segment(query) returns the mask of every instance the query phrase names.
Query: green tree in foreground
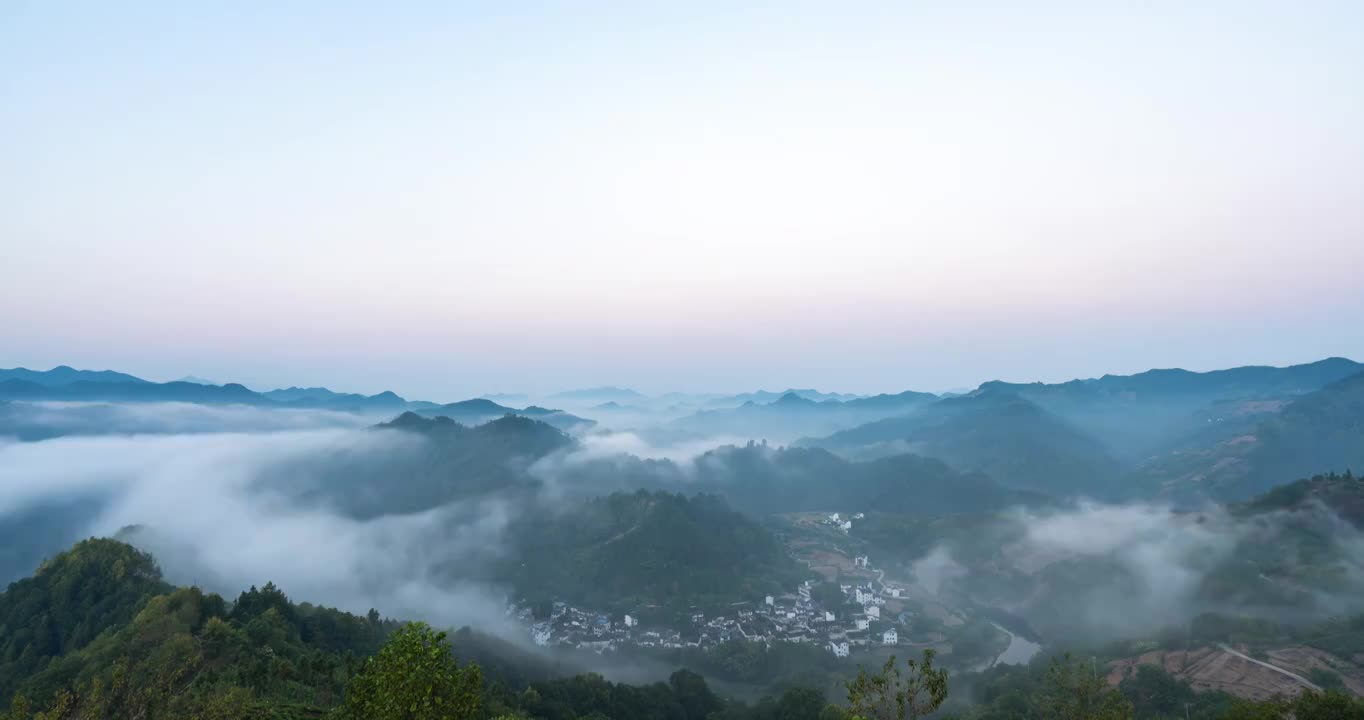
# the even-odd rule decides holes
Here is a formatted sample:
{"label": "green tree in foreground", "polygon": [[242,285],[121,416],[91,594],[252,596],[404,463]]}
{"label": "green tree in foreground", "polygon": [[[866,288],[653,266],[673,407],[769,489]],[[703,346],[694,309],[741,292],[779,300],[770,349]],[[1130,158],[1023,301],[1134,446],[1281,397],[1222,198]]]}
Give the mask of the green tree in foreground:
{"label": "green tree in foreground", "polygon": [[1225,716],[1224,720],[1364,720],[1364,701],[1332,688],[1323,692],[1305,691],[1292,699],[1277,698],[1262,702],[1241,701]]}
{"label": "green tree in foreground", "polygon": [[925,716],[937,710],[946,699],[948,691],[948,676],[947,671],[933,666],[934,649],[925,649],[921,660],[907,660],[907,673],[902,674],[895,664],[895,656],[890,657],[878,675],[871,675],[860,669],[857,678],[847,684],[850,720],[911,720]]}
{"label": "green tree in foreground", "polygon": [[1045,679],[1045,684],[1039,702],[1040,715],[1048,720],[1128,720],[1134,716],[1133,705],[1120,692],[1108,686],[1105,678],[1092,663],[1086,663],[1077,660],[1068,653],[1053,660]]}
{"label": "green tree in foreground", "polygon": [[479,717],[482,705],[482,673],[476,664],[460,668],[453,657],[446,633],[434,631],[424,623],[410,623],[395,633],[351,682],[337,716],[349,720],[461,720]]}

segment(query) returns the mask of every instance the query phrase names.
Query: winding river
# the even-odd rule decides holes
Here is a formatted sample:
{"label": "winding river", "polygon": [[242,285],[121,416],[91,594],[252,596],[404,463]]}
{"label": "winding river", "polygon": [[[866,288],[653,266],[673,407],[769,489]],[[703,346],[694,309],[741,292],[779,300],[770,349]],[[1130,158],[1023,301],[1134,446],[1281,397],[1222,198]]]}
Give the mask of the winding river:
{"label": "winding river", "polygon": [[1041,645],[1013,633],[991,620],[992,625],[1009,636],[1009,642],[1005,649],[995,658],[975,668],[976,671],[985,670],[997,664],[1004,664],[1017,665],[1026,664],[1041,649]]}

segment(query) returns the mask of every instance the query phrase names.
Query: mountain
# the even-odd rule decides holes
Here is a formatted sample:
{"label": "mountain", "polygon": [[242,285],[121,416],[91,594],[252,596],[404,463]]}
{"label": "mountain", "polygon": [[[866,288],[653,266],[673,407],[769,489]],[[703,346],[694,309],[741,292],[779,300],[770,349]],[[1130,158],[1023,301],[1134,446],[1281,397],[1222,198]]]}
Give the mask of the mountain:
{"label": "mountain", "polygon": [[600,403],[608,401],[627,402],[645,399],[644,395],[632,389],[610,386],[597,387],[565,391],[551,395],[550,399],[580,403]]}
{"label": "mountain", "polygon": [[1276,406],[1363,371],[1364,365],[1344,358],[1329,358],[1311,363],[1286,367],[1251,366],[1197,373],[1180,369],[1159,369],[1128,376],[1108,375],[1096,379],[1076,380],[1058,384],[989,382],[981,385],[979,391],[1007,389],[1093,435],[1125,462],[1139,462],[1181,444],[1191,434],[1205,431],[1209,418],[1254,415],[1273,411]]}
{"label": "mountain", "polygon": [[[202,404],[239,404],[290,409],[308,409],[358,413],[381,413],[411,411],[447,416],[465,424],[479,424],[511,414],[533,417],[566,431],[583,432],[595,425],[594,421],[558,410],[532,406],[521,409],[501,405],[486,399],[475,399],[441,405],[424,401],[410,401],[390,391],[369,395],[336,392],[324,387],[292,387],[257,393],[239,384],[209,385],[183,381],[153,383],[134,378],[124,382],[120,373],[79,371],[63,367],[42,374],[21,369],[0,372],[40,378],[42,382],[14,377],[0,380],[0,401],[163,402],[178,402]],[[57,381],[76,377],[83,378],[63,383]]]}
{"label": "mountain", "polygon": [[30,577],[13,583],[0,597],[0,700],[8,709],[17,694],[37,708],[67,703],[67,713],[53,711],[47,717],[317,717],[338,699],[356,668],[346,655],[373,655],[397,624],[293,602],[271,584],[241,593],[234,603],[195,588],[174,588],[164,582],[152,557],[118,541],[91,538],[59,554]]}
{"label": "mountain", "polygon": [[775,448],[753,443],[741,446],[724,446],[705,453],[682,465],[668,460],[646,460],[625,454],[570,464],[557,470],[560,487],[601,492],[639,488],[679,488],[721,496],[735,508],[757,517],[775,513],[853,511],[880,508],[888,512],[939,513],[1003,509],[1011,506],[1045,504],[1048,498],[1040,494],[1007,488],[981,473],[960,473],[938,460],[903,454],[865,462],[853,462],[820,448]]}
{"label": "mountain", "polygon": [[129,402],[185,402],[207,404],[229,403],[306,408],[321,408],[343,410],[392,409],[408,406],[407,401],[390,391],[371,396],[336,393],[324,388],[294,388],[257,393],[235,383],[217,385],[183,381],[164,383],[99,381],[81,380],[64,384],[39,385],[35,383],[11,380],[0,383],[0,396],[12,399]]}
{"label": "mountain", "polygon": [[819,402],[831,401],[840,402],[858,399],[858,395],[835,393],[826,393],[810,388],[788,388],[787,390],[776,392],[761,390],[753,392],[733,395],[708,398],[705,402],[708,406],[714,408],[735,407],[750,403],[761,405],[773,403],[788,395],[792,395],[808,400]]}
{"label": "mountain", "polygon": [[[273,582],[241,592],[232,600],[192,587],[172,587],[160,581],[153,558],[113,540],[89,540],[57,556],[48,567],[0,593],[0,704],[6,719],[53,718],[192,718],[301,720],[326,717],[344,720],[409,717],[474,718],[649,718],[675,720],[739,720],[816,717],[826,704],[817,691],[797,689],[753,707],[716,697],[701,676],[685,670],[669,673],[661,662],[627,669],[641,679],[667,675],[667,681],[636,686],[609,682],[586,668],[601,668],[601,656],[588,652],[534,652],[465,627],[450,634],[382,618],[376,609],[363,616],[292,600]],[[706,522],[712,511],[663,508],[656,516]],[[388,699],[392,712],[373,711]],[[774,714],[773,707],[800,711]]]}
{"label": "mountain", "polygon": [[269,400],[239,384],[229,384],[218,386],[207,386],[184,382],[154,383],[139,381],[98,382],[83,380],[61,385],[43,385],[28,381],[11,379],[0,382],[0,400],[94,401],[115,402],[182,402],[212,404],[236,403],[241,404],[270,404]]}
{"label": "mountain", "polygon": [[[493,495],[534,496],[550,482],[556,493],[582,497],[640,489],[696,492],[719,496],[736,509],[757,516],[779,513],[880,508],[890,512],[936,513],[999,509],[1048,503],[1045,495],[1008,488],[981,473],[960,473],[940,461],[906,454],[857,463],[819,448],[773,448],[758,444],[718,447],[684,463],[663,459],[645,459],[625,453],[607,456],[585,453],[579,441],[537,420],[511,415],[471,428],[448,418],[406,413],[378,428],[419,434],[426,442],[415,457],[371,467],[352,464],[327,484],[326,495],[360,515],[410,512],[459,500]],[[391,483],[391,477],[404,477],[402,484]]]}
{"label": "mountain", "polygon": [[176,380],[179,382],[183,382],[204,385],[215,385],[220,384],[211,380],[192,375],[187,375]]}
{"label": "mountain", "polygon": [[[1141,466],[1132,473],[1129,482],[1135,492],[1157,492],[1175,498],[1206,497],[1229,501],[1244,500],[1272,487],[1284,477],[1301,477],[1317,472],[1364,468],[1364,373],[1358,373],[1285,403],[1276,404],[1274,410],[1245,419],[1227,418],[1211,423],[1216,430]],[[1224,423],[1230,430],[1219,429]]]}
{"label": "mountain", "polygon": [[538,491],[542,482],[530,473],[529,467],[542,457],[573,447],[573,439],[549,424],[512,414],[475,426],[466,426],[447,417],[429,417],[408,411],[393,420],[376,426],[375,432],[402,432],[418,436],[420,442],[410,452],[367,458],[338,457],[334,467],[329,466],[324,486],[296,489],[301,500],[325,500],[357,518],[420,512],[459,501],[494,496],[516,497]]}
{"label": "mountain", "polygon": [[476,420],[489,417],[497,417],[518,412],[513,408],[501,405],[488,399],[477,398],[441,405],[430,409],[430,413],[448,417],[457,421],[465,422],[472,418]]}
{"label": "mountain", "polygon": [[504,402],[523,402],[529,400],[529,396],[524,393],[489,393],[478,396],[479,397],[501,403]]}
{"label": "mountain", "polygon": [[1311,509],[1315,506],[1325,508],[1358,528],[1364,529],[1364,479],[1348,471],[1343,474],[1331,473],[1314,476],[1276,487],[1257,497],[1236,507],[1237,513],[1244,517],[1276,512],[1298,512]]}
{"label": "mountain", "polygon": [[505,406],[485,398],[476,398],[443,405],[419,407],[417,411],[432,417],[443,416],[467,425],[475,425],[509,415],[516,415],[535,419],[567,432],[583,432],[595,425],[595,421],[579,417],[557,409],[549,409],[532,405],[521,409]]}
{"label": "mountain", "polygon": [[965,396],[941,399],[905,416],[880,420],[802,444],[835,450],[854,457],[871,457],[908,452],[940,459],[961,471],[984,473],[1006,485],[1051,494],[1102,493],[1120,477],[1121,467],[1100,442],[1058,417],[1010,390],[990,388]]}
{"label": "mountain", "polygon": [[288,403],[299,401],[327,401],[340,395],[324,387],[312,387],[308,388],[291,386],[292,387],[272,390],[261,393],[264,397],[277,402]]}
{"label": "mountain", "polygon": [[766,402],[750,400],[735,408],[702,410],[664,424],[661,432],[684,437],[730,437],[786,441],[805,436],[827,434],[882,418],[909,413],[915,409],[937,399],[932,394],[912,392],[846,400],[829,399],[817,400],[796,391],[789,391]]}
{"label": "mountain", "polygon": [[44,371],[35,371],[24,368],[0,369],[0,381],[15,380],[46,386],[64,385],[78,382],[99,383],[146,383],[146,381],[131,375],[109,370],[98,371],[78,370],[63,365]]}
{"label": "mountain", "polygon": [[498,573],[531,602],[562,599],[576,605],[648,616],[680,614],[692,608],[722,607],[745,601],[756,607],[766,594],[779,594],[797,585],[806,574],[770,532],[729,507],[719,497],[703,495],[692,496],[642,490],[551,507],[515,522],[506,534],[515,548]]}
{"label": "mountain", "polygon": [[0,698],[9,698],[25,677],[42,669],[59,656],[84,648],[109,628],[130,622],[145,599],[168,590],[152,557],[123,544],[107,540],[87,540],[43,564],[33,576],[13,583],[0,596],[0,642]]}

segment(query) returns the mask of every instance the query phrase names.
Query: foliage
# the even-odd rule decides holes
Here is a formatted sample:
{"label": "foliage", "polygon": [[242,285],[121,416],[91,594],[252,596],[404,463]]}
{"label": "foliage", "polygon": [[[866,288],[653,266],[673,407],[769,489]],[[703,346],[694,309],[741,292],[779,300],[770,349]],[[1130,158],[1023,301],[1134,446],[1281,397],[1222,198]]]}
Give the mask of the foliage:
{"label": "foliage", "polygon": [[44,563],[33,576],[14,583],[0,597],[0,701],[8,700],[21,679],[45,668],[56,658],[85,646],[107,629],[128,622],[146,599],[167,589],[156,564],[150,556],[122,543],[101,539],[92,539],[81,542]]}
{"label": "foliage", "polygon": [[925,716],[937,710],[947,698],[948,676],[946,671],[934,667],[935,650],[925,649],[920,661],[907,660],[907,671],[903,676],[896,666],[894,655],[889,658],[879,674],[871,675],[861,670],[856,678],[848,683],[849,716],[858,720],[909,720]]}
{"label": "foliage", "polygon": [[1085,663],[1066,654],[1054,660],[1047,672],[1045,686],[1040,698],[1041,717],[1051,720],[1121,720],[1132,716],[1132,704],[1118,692],[1107,687],[1104,677],[1093,663]]}
{"label": "foliage", "polygon": [[652,605],[657,613],[682,614],[693,606],[716,607],[746,600],[752,602],[796,583],[806,575],[771,532],[729,508],[719,497],[640,491],[633,493],[618,493],[565,508],[548,508],[517,521],[509,534],[516,549],[498,571],[499,578],[509,579],[530,602],[555,598],[593,608],[639,614]]}
{"label": "foliage", "polygon": [[434,631],[424,624],[412,623],[393,634],[376,655],[367,660],[361,672],[352,679],[346,690],[344,702],[335,717],[353,720],[458,720],[478,717],[482,702],[482,673],[476,665],[460,668],[453,657],[446,633]]}
{"label": "foliage", "polygon": [[1338,690],[1318,692],[1308,690],[1290,700],[1279,698],[1259,703],[1244,701],[1236,703],[1223,718],[1227,720],[1364,720],[1364,700],[1352,697]]}

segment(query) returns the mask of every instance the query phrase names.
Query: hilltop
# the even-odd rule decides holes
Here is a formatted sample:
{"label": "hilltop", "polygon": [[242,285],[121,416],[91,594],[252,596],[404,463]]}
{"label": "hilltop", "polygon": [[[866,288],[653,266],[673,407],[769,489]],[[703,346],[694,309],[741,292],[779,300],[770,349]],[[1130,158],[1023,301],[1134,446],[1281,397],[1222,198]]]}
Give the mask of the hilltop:
{"label": "hilltop", "polygon": [[732,509],[720,498],[704,495],[691,496],[642,490],[546,507],[514,522],[505,535],[514,549],[506,562],[498,565],[496,576],[509,582],[531,604],[559,599],[594,608],[654,617],[679,615],[691,608],[723,607],[739,601],[759,605],[764,595],[784,592],[795,586],[805,574],[770,531]]}

